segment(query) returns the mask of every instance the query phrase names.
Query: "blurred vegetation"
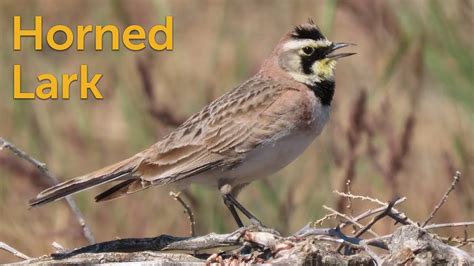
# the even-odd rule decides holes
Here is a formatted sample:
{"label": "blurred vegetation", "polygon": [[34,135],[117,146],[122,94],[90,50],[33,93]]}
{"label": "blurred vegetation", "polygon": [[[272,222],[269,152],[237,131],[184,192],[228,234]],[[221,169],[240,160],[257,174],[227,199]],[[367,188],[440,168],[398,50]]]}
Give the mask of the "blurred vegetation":
{"label": "blurred vegetation", "polygon": [[[409,1],[335,1],[331,0],[269,1],[67,1],[48,0],[34,1],[0,1],[1,50],[0,135],[46,163],[51,170],[65,180],[113,163],[149,146],[175,127],[173,123],[187,117],[255,72],[283,34],[311,17],[318,23],[331,40],[356,43],[357,55],[338,64],[337,88],[331,120],[322,134],[302,156],[283,170],[251,185],[240,195],[240,199],[266,224],[286,233],[294,231],[308,222],[324,215],[323,205],[346,207],[331,191],[345,189],[345,179],[351,179],[351,192],[388,200],[395,195],[407,196],[411,204],[401,208],[413,217],[424,220],[448,186],[455,170],[460,170],[464,177],[458,190],[454,192],[435,220],[455,222],[474,218],[474,77],[473,2],[469,0],[449,1],[431,0]],[[69,248],[85,244],[79,227],[65,204],[60,202],[28,211],[27,200],[44,188],[10,162],[18,159],[5,152],[0,152],[0,239],[29,255],[39,255],[51,251],[50,243],[56,241]],[[12,52],[12,23],[14,15],[21,15],[25,24],[32,28],[34,15],[43,15],[45,30],[56,23],[73,27],[79,24],[153,25],[164,22],[164,15],[174,15],[174,52],[130,51],[94,51],[92,43],[86,43],[86,51],[33,51],[31,40],[24,40],[22,52]],[[122,237],[152,236],[163,233],[181,235],[189,234],[188,222],[179,205],[163,189],[155,188],[115,201],[95,205],[93,197],[99,190],[77,194],[75,198],[99,241]],[[98,85],[105,94],[105,100],[79,100],[73,90],[71,100],[45,101],[12,101],[13,63],[22,65],[22,88],[31,89],[37,86],[36,75],[46,72],[57,74],[78,72],[80,64],[88,64],[90,71],[105,75]],[[196,214],[198,233],[229,231],[235,226],[217,192],[207,188],[192,186],[187,195]],[[147,91],[139,64],[144,65],[152,84],[151,91]],[[0,262],[13,260],[10,255],[0,252]],[[380,224],[378,230],[389,230],[392,224]],[[452,229],[452,235],[462,235],[464,229]],[[362,203],[354,205],[355,211],[368,207]],[[172,114],[172,119],[163,119],[163,113]]]}

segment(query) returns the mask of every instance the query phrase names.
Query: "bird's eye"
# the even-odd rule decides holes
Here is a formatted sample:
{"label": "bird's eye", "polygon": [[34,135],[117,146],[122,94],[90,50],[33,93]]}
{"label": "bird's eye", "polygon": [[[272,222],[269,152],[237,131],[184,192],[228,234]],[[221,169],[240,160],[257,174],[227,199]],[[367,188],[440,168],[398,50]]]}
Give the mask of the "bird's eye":
{"label": "bird's eye", "polygon": [[307,47],[303,47],[302,50],[304,54],[308,55],[308,56],[313,54],[315,50],[316,49],[310,46],[305,46]]}

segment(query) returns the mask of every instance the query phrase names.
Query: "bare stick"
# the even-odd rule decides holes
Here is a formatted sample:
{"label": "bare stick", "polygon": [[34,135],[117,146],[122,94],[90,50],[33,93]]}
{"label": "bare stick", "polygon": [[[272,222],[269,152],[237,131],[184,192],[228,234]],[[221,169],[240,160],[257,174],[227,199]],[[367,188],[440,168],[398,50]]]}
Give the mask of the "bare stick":
{"label": "bare stick", "polygon": [[24,260],[32,259],[30,257],[26,255],[15,249],[7,244],[3,242],[0,242],[0,249],[2,249],[10,253],[15,256]]}
{"label": "bare stick", "polygon": [[366,196],[354,195],[356,194],[340,192],[336,190],[335,190],[332,192],[342,197],[344,197],[350,199],[366,200],[383,206],[387,204],[377,199]]}
{"label": "bare stick", "polygon": [[[383,203],[383,207],[378,208],[372,210],[370,209],[352,219],[353,220],[357,222],[361,220],[381,212],[385,210],[386,209],[388,205]],[[315,226],[316,225],[321,225],[324,221],[339,215],[337,215],[337,213],[330,212],[332,213],[326,214],[323,218],[311,223]],[[356,198],[362,197],[365,199],[371,200],[375,200],[379,202],[381,202],[381,201],[367,197],[366,197],[350,194],[351,197]],[[394,204],[394,206],[398,205],[405,201],[407,197],[405,197],[398,199]],[[339,225],[341,229],[351,224],[350,220],[349,222],[344,222]],[[417,224],[412,221],[408,219],[406,220],[413,225]],[[301,230],[308,228],[309,228],[309,224],[304,228]],[[345,193],[337,192],[346,195]],[[392,210],[396,211],[393,207]]]}
{"label": "bare stick", "polygon": [[314,226],[319,225],[321,226],[324,222],[325,221],[338,216],[337,215],[336,213],[330,213],[328,214],[327,214],[323,217],[314,222],[313,221]]}
{"label": "bare stick", "polygon": [[450,192],[454,190],[456,185],[459,181],[461,177],[461,173],[458,171],[457,170],[454,176],[453,175],[453,180],[451,184],[451,185],[442,198],[439,203],[438,203],[430,214],[428,218],[425,220],[421,226],[423,228],[432,220],[438,211],[447,200],[449,196]]}
{"label": "bare stick", "polygon": [[[0,137],[0,150],[7,149],[9,150],[18,157],[28,162],[34,166],[42,173],[46,180],[49,185],[52,186],[60,182],[58,180],[48,169],[45,163],[41,162],[34,158],[29,155],[11,143]],[[84,216],[71,196],[66,196],[65,199],[76,219],[82,228],[83,234],[84,236],[90,244],[94,244],[96,242],[94,237],[90,229],[85,222]]]}
{"label": "bare stick", "polygon": [[[360,228],[360,229],[365,228],[365,226],[359,223],[352,218],[333,209],[324,205],[323,204],[323,208],[331,212],[336,214],[340,217],[353,224]],[[380,236],[370,229],[368,229],[367,232],[368,232],[374,236],[376,237]]]}
{"label": "bare stick", "polygon": [[[356,233],[354,237],[358,238],[363,234],[366,232],[371,231],[371,227],[377,222],[381,219],[390,214],[394,205],[397,200],[393,200],[387,204],[387,206],[384,211],[379,214],[372,219],[366,226],[362,228]],[[337,250],[339,253],[343,246],[341,244]],[[379,237],[377,234],[376,237]]]}
{"label": "bare stick", "polygon": [[362,249],[362,247],[360,245],[352,243],[352,242],[344,240],[345,239],[338,238],[334,238],[322,236],[317,236],[313,238],[315,239],[328,242],[337,243],[337,244],[346,245],[352,248],[355,248]]}
{"label": "bare stick", "polygon": [[181,193],[178,193],[170,192],[170,196],[171,196],[181,204],[184,208],[184,210],[188,217],[190,224],[190,233],[192,237],[195,237],[196,236],[195,229],[195,222],[194,215],[189,205],[185,203],[183,199],[180,196]]}
{"label": "bare stick", "polygon": [[[383,203],[379,200],[368,197],[349,194],[338,192],[336,192],[342,196],[346,196],[351,197],[355,199],[368,200],[381,204],[383,207],[378,208],[373,210],[369,210],[355,217],[354,218],[355,221],[359,221],[363,219],[371,216],[375,214],[383,211],[387,208],[388,204]],[[396,216],[400,216],[397,218],[403,218],[408,223],[413,225],[418,226],[415,222],[408,218],[406,215],[394,208],[391,208],[392,211],[390,215]],[[401,203],[406,200],[406,196],[401,198],[395,201],[394,206],[395,206]],[[348,223],[344,223],[339,226],[343,228],[349,225]]]}
{"label": "bare stick", "polygon": [[474,226],[474,221],[469,221],[467,222],[447,223],[439,224],[431,224],[424,227],[423,228],[428,230],[430,229],[434,229],[452,227],[470,226]]}
{"label": "bare stick", "polygon": [[397,200],[395,200],[388,203],[386,209],[381,213],[376,216],[363,228],[358,232],[355,235],[355,237],[359,237],[360,236],[368,230],[379,220],[389,215],[392,211],[392,209],[396,201]]}
{"label": "bare stick", "polygon": [[[351,217],[352,216],[354,216],[353,208],[352,205],[353,205],[352,203],[352,199],[350,198],[348,198],[348,203],[347,208],[349,209]],[[351,180],[349,180],[351,179],[347,180],[346,185],[346,189],[348,194],[350,195],[352,194],[351,191]]]}

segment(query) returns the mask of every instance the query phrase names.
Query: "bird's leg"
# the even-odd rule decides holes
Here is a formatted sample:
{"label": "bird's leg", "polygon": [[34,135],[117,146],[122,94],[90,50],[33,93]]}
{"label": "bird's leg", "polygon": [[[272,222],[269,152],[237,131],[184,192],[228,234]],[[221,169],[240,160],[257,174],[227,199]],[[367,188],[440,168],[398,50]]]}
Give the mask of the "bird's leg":
{"label": "bird's leg", "polygon": [[236,186],[232,186],[229,184],[220,184],[219,189],[222,194],[224,201],[225,205],[229,208],[235,220],[239,227],[244,227],[244,226],[236,210],[236,208],[242,212],[250,221],[254,225],[260,228],[265,226],[252,214],[236,200],[234,195],[237,195],[242,188],[248,184],[241,184]]}
{"label": "bird's leg", "polygon": [[[224,194],[224,201],[226,200],[230,203],[232,204],[232,208],[235,210],[234,206],[238,209],[250,220],[252,224],[260,226],[263,226],[263,224],[252,214],[235,199],[232,195],[233,194],[227,193],[229,194]],[[240,225],[239,225],[239,226],[243,227]]]}
{"label": "bird's leg", "polygon": [[232,202],[227,199],[226,195],[223,195],[224,204],[225,204],[231,213],[239,228],[240,227],[244,227],[244,226],[234,206]]}

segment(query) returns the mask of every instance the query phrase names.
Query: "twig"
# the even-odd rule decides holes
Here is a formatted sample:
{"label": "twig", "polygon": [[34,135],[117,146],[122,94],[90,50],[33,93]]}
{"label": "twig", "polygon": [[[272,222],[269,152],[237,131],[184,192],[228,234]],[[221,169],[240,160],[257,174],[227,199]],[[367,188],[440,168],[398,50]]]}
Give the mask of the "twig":
{"label": "twig", "polygon": [[2,249],[10,253],[15,256],[24,260],[26,260],[30,259],[30,257],[26,255],[15,249],[7,244],[3,242],[0,242],[0,249]]}
{"label": "twig", "polygon": [[421,226],[423,228],[432,220],[438,211],[447,200],[449,196],[450,192],[454,190],[456,185],[459,181],[461,178],[461,173],[458,171],[457,170],[454,176],[453,175],[453,180],[450,187],[449,188],[445,193],[441,200],[440,201],[435,207],[432,211],[429,216],[423,223]]}
{"label": "twig", "polygon": [[[348,203],[346,207],[348,209],[351,216],[352,217],[354,216],[353,203],[351,198],[347,198]],[[351,189],[351,181],[352,180],[348,179],[346,184],[346,188],[347,194],[351,195],[352,194]],[[357,229],[354,225],[353,227],[353,231],[354,233]]]}
{"label": "twig", "polygon": [[[347,207],[349,210],[352,217],[353,215],[352,201],[351,198],[348,198],[348,203]],[[346,185],[347,194],[352,194],[351,191],[351,180],[349,180],[351,179],[347,180]]]}
{"label": "twig", "polygon": [[[382,204],[385,206],[375,209],[371,210],[367,210],[367,211],[353,218],[352,220],[357,222],[361,220],[386,210],[386,209],[388,205],[386,204]],[[338,214],[336,213],[332,212],[328,214],[327,214],[322,218],[314,222],[311,223],[314,225],[321,225],[323,221],[336,216],[337,218]],[[293,235],[299,235],[307,231],[311,231],[310,223]],[[406,200],[406,196],[395,201],[394,206],[398,205]],[[339,225],[341,229],[351,224],[352,224],[349,220],[348,222],[344,222]],[[355,198],[363,197],[365,199],[371,200],[375,200],[379,202],[381,202],[381,201],[367,197],[360,196],[351,194]],[[417,224],[412,221],[408,219],[406,220],[411,224],[415,225]],[[395,211],[394,207],[391,209]]]}
{"label": "twig", "polygon": [[354,199],[372,201],[370,202],[376,203],[383,206],[387,204],[377,199],[366,196],[354,195],[356,194],[340,192],[336,190],[335,190],[332,192],[342,197],[344,197],[350,199]]}
{"label": "twig", "polygon": [[28,155],[28,154],[18,148],[14,145],[3,138],[0,137],[0,150],[7,149],[9,150],[18,157],[32,164],[33,165],[46,176],[50,179],[54,182],[50,184],[55,184],[59,181],[54,176],[47,168],[45,164]]}
{"label": "twig", "polygon": [[[365,226],[359,223],[352,218],[331,208],[324,205],[323,204],[323,208],[331,212],[336,214],[340,217],[362,229],[362,228],[366,227]],[[371,234],[376,237],[380,236],[371,230],[369,229],[368,229],[367,231]]]}
{"label": "twig", "polygon": [[[363,219],[371,216],[377,213],[384,211],[387,207],[388,205],[384,203],[377,199],[356,195],[350,194],[350,197],[365,200],[369,200],[373,202],[376,202],[383,205],[384,206],[373,210],[369,210],[355,217],[354,218],[355,221],[359,221]],[[395,219],[402,219],[409,224],[413,225],[418,226],[415,222],[410,219],[404,214],[393,207],[392,208],[392,212],[388,215]],[[395,206],[399,204],[406,200],[406,197],[402,197],[395,201],[394,206]],[[347,227],[348,223],[343,223],[342,225],[341,223],[341,228]],[[342,195],[344,194],[346,193],[342,193]]]}
{"label": "twig", "polygon": [[393,234],[390,233],[390,234],[385,235],[378,237],[367,239],[363,240],[368,244],[370,244],[374,242],[383,242],[390,239],[391,238]]}
{"label": "twig", "polygon": [[[388,203],[386,209],[381,213],[376,216],[363,228],[358,232],[354,235],[357,237],[361,236],[363,234],[367,231],[378,221],[391,213],[394,205],[397,200],[397,199]],[[376,238],[378,236],[377,234]]]}
{"label": "twig", "polygon": [[195,237],[196,236],[195,229],[195,222],[194,215],[189,205],[184,202],[184,200],[180,197],[181,193],[178,193],[170,192],[170,196],[171,196],[176,200],[184,207],[184,211],[187,215],[190,223],[190,233],[192,237]]}
{"label": "twig", "polygon": [[[309,223],[292,235],[295,237],[300,238],[301,238],[312,235],[330,235],[330,230],[332,230],[332,228],[315,228],[311,226],[311,223]],[[335,214],[334,214],[335,216],[337,215]]]}
{"label": "twig", "polygon": [[423,228],[427,230],[434,229],[450,227],[470,226],[474,226],[474,221],[470,221],[466,222],[449,223],[437,224],[431,224],[424,227]]}
{"label": "twig", "polygon": [[[353,194],[340,192],[338,191],[332,191],[335,193],[342,197],[343,197],[362,200],[367,200],[378,204],[384,206],[384,208],[390,206],[377,199],[366,196],[355,195]],[[392,206],[391,210],[387,215],[394,219],[398,222],[405,224],[407,223],[405,223],[408,219],[405,214],[402,213],[397,210]],[[401,199],[399,199],[394,202],[394,206],[399,203]],[[408,223],[415,225],[417,225],[412,221],[408,221]],[[404,196],[403,200],[407,199]],[[385,209],[380,209],[381,211]]]}
{"label": "twig", "polygon": [[55,249],[56,253],[64,252],[67,251],[62,245],[56,242],[54,242],[51,244],[54,249]]}
{"label": "twig", "polygon": [[[373,210],[369,210],[355,217],[354,218],[355,221],[359,221],[363,219],[383,211],[386,210],[386,209],[388,205],[387,204],[383,204],[383,206],[379,208]],[[417,225],[416,223],[407,217],[402,213],[393,207],[392,206],[392,211],[395,215],[402,216],[404,220],[408,223],[413,225]],[[407,199],[405,198],[407,197],[403,197],[394,202],[394,206],[398,205]],[[342,225],[341,223],[341,228],[347,227],[348,223],[343,223]]]}
{"label": "twig", "polygon": [[[18,157],[28,162],[33,165],[42,173],[49,185],[54,185],[59,182],[57,178],[47,168],[45,163],[39,161],[26,153],[11,143],[0,137],[0,150],[7,149],[9,150]],[[94,244],[96,242],[94,237],[90,229],[85,222],[84,216],[71,196],[66,196],[65,199],[67,203],[72,211],[76,219],[82,228],[83,234],[84,236],[90,244]]]}
{"label": "twig", "polygon": [[320,225],[320,227],[323,223],[325,221],[332,218],[337,217],[337,214],[335,213],[331,213],[327,214],[323,217],[312,223],[315,225],[313,226]]}
{"label": "twig", "polygon": [[[371,231],[371,229],[370,228],[377,222],[381,219],[390,214],[395,203],[398,199],[395,199],[387,204],[387,206],[383,212],[382,212],[376,216],[364,227],[360,229],[361,230],[357,232],[354,237],[358,238],[359,237],[366,232]],[[339,252],[342,248],[344,246],[340,245],[337,250]],[[379,237],[379,235],[375,234],[376,237]]]}
{"label": "twig", "polygon": [[359,245],[343,239],[341,238],[333,238],[322,236],[316,236],[315,239],[323,241],[331,242],[336,243],[343,245],[346,245],[352,248],[362,249],[363,248]]}

